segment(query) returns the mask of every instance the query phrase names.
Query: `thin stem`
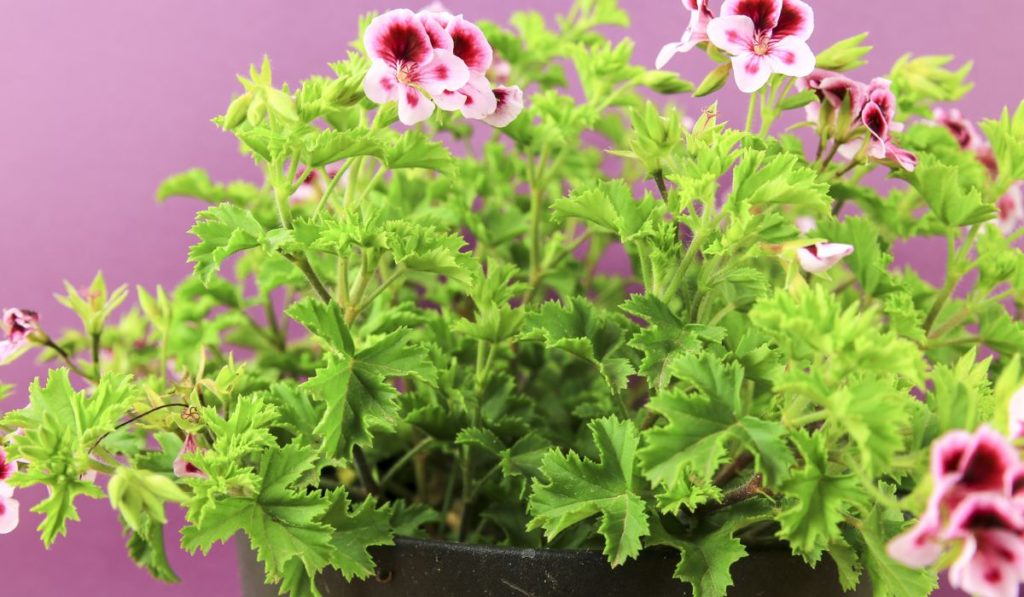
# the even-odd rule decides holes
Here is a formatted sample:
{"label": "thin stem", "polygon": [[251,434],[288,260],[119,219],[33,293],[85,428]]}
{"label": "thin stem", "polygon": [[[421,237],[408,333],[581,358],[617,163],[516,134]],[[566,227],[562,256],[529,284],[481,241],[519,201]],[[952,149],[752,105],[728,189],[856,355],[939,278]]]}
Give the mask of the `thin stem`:
{"label": "thin stem", "polygon": [[747,133],[751,132],[753,124],[755,108],[759,97],[760,91],[752,93],[750,97],[744,130]]}
{"label": "thin stem", "polygon": [[392,284],[400,278],[407,272],[404,266],[399,266],[394,272],[380,283],[377,288],[372,291],[361,303],[357,308],[357,312],[360,312],[364,310],[382,293]]}
{"label": "thin stem", "polygon": [[98,379],[93,377],[76,364],[73,361],[68,352],[47,336],[43,344],[46,346],[54,350],[65,364],[75,373],[86,380],[96,383]]}
{"label": "thin stem", "polygon": [[285,256],[296,265],[305,276],[313,289],[321,300],[328,304],[331,300],[330,293],[324,285],[308,260],[304,255],[300,256],[294,255],[287,255]]}
{"label": "thin stem", "polygon": [[669,193],[666,184],[664,173],[660,168],[653,173],[653,177],[656,183],[660,196],[662,200],[667,200],[668,195]]}
{"label": "thin stem", "polygon": [[101,339],[102,331],[91,333],[91,349],[94,374],[97,380],[101,378],[100,354],[101,344]]}
{"label": "thin stem", "polygon": [[981,226],[975,223],[967,234],[963,243],[959,249],[954,252],[955,241],[952,235],[949,236],[948,245],[949,261],[947,265],[947,277],[944,285],[927,316],[923,328],[926,335],[930,333],[931,329],[946,303],[955,290],[961,280],[964,273],[958,265],[972,246]]}
{"label": "thin stem", "polygon": [[353,449],[353,462],[362,487],[371,495],[379,495],[380,491],[379,486],[374,479],[372,469],[367,460],[365,454],[360,446],[354,444]]}
{"label": "thin stem", "polygon": [[429,436],[416,444],[393,464],[381,478],[379,485],[385,487],[398,471],[421,451],[435,441]]}
{"label": "thin stem", "polygon": [[[352,160],[346,160],[344,164],[331,179],[324,191],[317,206],[312,215],[315,221],[325,207],[335,187],[350,167]],[[326,178],[326,169],[321,168],[322,175]]]}
{"label": "thin stem", "polygon": [[382,165],[376,172],[372,178],[368,181],[358,199],[357,204],[361,204],[364,202],[371,191],[381,179],[386,171],[386,168]]}
{"label": "thin stem", "polygon": [[152,408],[145,412],[138,414],[115,426],[112,430],[105,433],[98,438],[91,446],[88,453],[92,453],[104,439],[116,431],[155,412],[168,408],[179,407],[186,408],[190,408],[190,405],[186,403],[169,403]]}

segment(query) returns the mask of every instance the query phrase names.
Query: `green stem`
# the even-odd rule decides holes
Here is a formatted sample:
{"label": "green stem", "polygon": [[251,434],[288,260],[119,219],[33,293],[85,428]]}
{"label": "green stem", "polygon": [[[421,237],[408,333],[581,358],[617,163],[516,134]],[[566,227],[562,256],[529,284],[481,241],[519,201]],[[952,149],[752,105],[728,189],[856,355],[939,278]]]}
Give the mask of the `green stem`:
{"label": "green stem", "polygon": [[68,352],[47,336],[43,344],[48,347],[54,350],[65,364],[76,374],[85,379],[94,383],[98,382],[98,379],[94,378],[80,367],[74,363]]}
{"label": "green stem", "polygon": [[357,308],[357,311],[360,312],[367,308],[372,302],[392,284],[406,274],[406,269],[400,265],[394,272],[380,283],[380,285],[365,298]]}
{"label": "green stem", "polygon": [[752,131],[755,108],[757,105],[760,91],[751,94],[749,102],[744,131],[748,133]]}
{"label": "green stem", "polygon": [[101,378],[100,352],[101,346],[101,339],[102,331],[101,331],[91,333],[91,349],[94,374],[97,380]]}
{"label": "green stem", "polygon": [[373,475],[373,471],[366,458],[365,454],[360,446],[356,445],[353,448],[353,460],[357,474],[364,489],[371,495],[379,495],[380,491],[379,486],[374,479]]}
{"label": "green stem", "polygon": [[955,241],[951,234],[948,238],[948,252],[950,256],[947,266],[947,274],[946,281],[927,316],[923,328],[926,335],[930,332],[947,301],[953,293],[966,272],[961,271],[960,263],[973,245],[976,237],[980,230],[980,224],[975,224],[968,232],[959,250],[954,251]]}
{"label": "green stem", "polygon": [[429,436],[416,444],[394,463],[380,479],[380,486],[385,487],[398,471],[421,451],[435,441]]}
{"label": "green stem", "polygon": [[[312,217],[315,221],[325,207],[334,189],[343,176],[347,171],[351,164],[351,160],[347,160],[344,164],[330,181],[320,199],[316,208],[313,213]],[[326,179],[326,169],[321,168],[322,174]]]}

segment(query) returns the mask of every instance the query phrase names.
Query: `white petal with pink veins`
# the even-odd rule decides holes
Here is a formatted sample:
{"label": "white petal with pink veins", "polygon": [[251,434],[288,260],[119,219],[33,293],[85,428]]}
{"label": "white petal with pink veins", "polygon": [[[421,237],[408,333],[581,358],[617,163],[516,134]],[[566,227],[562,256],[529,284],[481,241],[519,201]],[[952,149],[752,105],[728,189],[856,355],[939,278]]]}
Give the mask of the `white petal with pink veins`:
{"label": "white petal with pink veins", "polygon": [[370,100],[379,104],[398,99],[400,84],[393,69],[382,60],[376,60],[372,64],[364,79],[364,91]]}
{"label": "white petal with pink veins", "polygon": [[392,65],[402,62],[423,63],[429,60],[433,50],[430,39],[424,26],[412,11],[404,9],[390,11],[375,18],[366,29],[364,36],[364,42],[368,55],[373,59],[380,59]]}
{"label": "white petal with pink veins", "polygon": [[461,111],[466,118],[480,120],[492,114],[497,110],[497,99],[486,77],[481,75],[473,75],[468,84],[460,90],[466,99]]}
{"label": "white petal with pink veins", "polygon": [[745,93],[754,93],[763,87],[768,81],[772,73],[769,61],[766,56],[759,56],[752,53],[742,55],[732,58],[734,78],[739,89]]}
{"label": "white petal with pink veins", "polygon": [[711,43],[722,50],[735,55],[750,53],[754,45],[755,31],[754,23],[748,16],[738,15],[736,16],[726,16],[713,19],[707,24],[707,35]]}
{"label": "white petal with pink veins", "polygon": [[797,249],[797,255],[801,268],[810,273],[821,273],[829,269],[854,252],[854,246],[840,243],[817,243],[817,244]]}
{"label": "white petal with pink veins", "polygon": [[935,562],[943,552],[944,546],[937,536],[937,530],[922,521],[894,538],[887,544],[886,549],[887,553],[891,558],[904,565],[913,568],[921,568],[929,566]]}
{"label": "white petal with pink veins", "polygon": [[418,90],[412,87],[404,86],[398,100],[398,104],[399,108],[398,112],[400,121],[407,126],[413,126],[427,119],[433,114],[435,107],[434,103],[421,94]]}
{"label": "white petal with pink veins", "polygon": [[497,108],[495,112],[488,117],[484,118],[484,122],[498,128],[505,127],[517,118],[524,108],[524,94],[518,86],[509,87],[499,86],[494,91],[497,101]]}
{"label": "white petal with pink veins", "polygon": [[795,37],[786,37],[774,43],[769,51],[769,60],[773,72],[793,77],[804,77],[812,73],[816,64],[816,58],[807,43]]}
{"label": "white petal with pink veins", "polygon": [[438,108],[444,111],[455,111],[460,110],[465,105],[467,98],[461,91],[445,91],[440,94],[432,96]]}
{"label": "white petal with pink veins", "polygon": [[[1019,584],[1021,580],[1020,559],[1024,557],[1024,548],[1019,537],[1009,531],[989,530],[965,538],[961,554],[949,571],[950,584],[968,593],[985,597],[1017,597]],[[1008,556],[1014,561],[1007,561]]]}
{"label": "white petal with pink veins", "polygon": [[813,32],[814,26],[814,13],[812,8],[806,3],[801,0],[784,0],[778,21],[773,31],[773,36],[782,38],[783,37],[794,36],[804,41],[808,40]]}
{"label": "white petal with pink veins", "polygon": [[438,95],[445,91],[457,91],[469,83],[470,73],[465,63],[451,52],[444,50],[435,50],[433,58],[430,62],[420,67],[415,74],[415,82],[422,86],[429,95]]}

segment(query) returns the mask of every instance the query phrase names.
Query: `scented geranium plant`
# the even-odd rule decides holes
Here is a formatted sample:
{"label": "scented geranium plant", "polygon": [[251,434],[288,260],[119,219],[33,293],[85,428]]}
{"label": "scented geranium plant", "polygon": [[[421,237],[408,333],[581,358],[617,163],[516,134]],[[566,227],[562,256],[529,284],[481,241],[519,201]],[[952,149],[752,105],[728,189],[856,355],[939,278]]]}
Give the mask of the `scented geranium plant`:
{"label": "scented geranium plant", "polygon": [[[725,595],[733,563],[779,545],[812,566],[831,558],[845,590],[869,582],[877,595],[926,595],[937,585],[937,570],[951,563],[953,585],[980,595],[1015,595],[1024,575],[1024,468],[1019,455],[1024,399],[1010,400],[1023,383],[1024,328],[1010,308],[1024,298],[1024,255],[1015,247],[1023,229],[1024,109],[974,125],[952,107],[970,88],[948,57],[905,57],[887,72],[864,75],[864,35],[833,44],[813,39],[813,6],[799,0],[666,1],[661,9],[689,26],[657,58],[702,83],[633,63],[633,42],[607,40],[604,31],[630,21],[613,0],[580,0],[553,27],[535,12],[517,13],[508,28],[432,8],[368,15],[348,56],[294,87],[274,82],[268,60],[251,70],[217,125],[235,135],[263,179],[219,184],[198,169],[171,177],[157,197],[190,197],[209,204],[192,227],[194,274],[172,290],[138,288],[136,306],[126,307],[127,288],[108,289],[102,277],[59,298],[82,319],[82,329],[51,337],[34,311],[6,309],[0,363],[36,348],[55,368],[28,388],[29,406],[5,414],[0,442],[0,534],[17,527],[19,488],[46,485],[49,497],[32,507],[47,546],[67,531],[79,498],[108,498],[125,528],[129,555],[163,581],[177,579],[165,557],[165,540],[199,552],[237,535],[250,544],[282,593],[316,594],[315,577],[329,567],[352,579],[374,574],[370,549],[407,536],[536,548],[594,548],[616,568],[656,545],[679,550],[678,578],[702,597]],[[933,286],[908,267],[893,267],[893,247],[915,238],[947,247],[945,281]],[[703,108],[687,119],[676,104],[689,95],[750,94],[746,122],[723,122],[711,100],[687,101]],[[608,276],[601,263],[613,252],[628,257],[629,274]],[[165,529],[169,502],[187,509],[184,529]]]}

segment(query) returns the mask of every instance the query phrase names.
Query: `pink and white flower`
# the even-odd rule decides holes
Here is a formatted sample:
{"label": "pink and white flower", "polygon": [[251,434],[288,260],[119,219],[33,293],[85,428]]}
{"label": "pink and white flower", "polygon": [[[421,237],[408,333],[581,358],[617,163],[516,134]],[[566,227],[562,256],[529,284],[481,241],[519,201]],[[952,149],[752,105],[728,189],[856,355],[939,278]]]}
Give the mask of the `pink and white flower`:
{"label": "pink and white flower", "polygon": [[950,585],[971,594],[992,597],[1015,597],[1018,593],[1018,586],[1024,579],[1024,539],[1020,536],[1024,526],[1024,517],[1005,496],[993,493],[980,493],[972,495],[963,501],[952,514],[945,538],[951,540],[961,540],[963,544],[960,556],[951,567],[949,577]]}
{"label": "pink and white flower", "polygon": [[805,216],[798,216],[794,221],[795,226],[799,230],[801,234],[807,235],[817,227],[817,220],[812,216]]}
{"label": "pink and white flower", "polygon": [[[460,16],[453,16],[445,12],[425,12],[418,15],[429,35],[432,43],[439,44],[443,50],[450,37],[452,53],[464,63],[469,71],[469,81],[458,90],[447,90],[435,96],[435,100],[442,109],[453,111],[459,109],[466,118],[481,119],[493,113],[497,106],[497,101],[487,78],[487,73],[494,61],[493,50],[480,28]],[[440,49],[435,45],[435,50]]]}
{"label": "pink and white flower", "polygon": [[690,13],[689,23],[679,42],[667,43],[660,51],[655,61],[656,68],[661,69],[677,54],[688,52],[700,44],[708,41],[707,26],[714,17],[708,5],[707,0],[682,0],[684,6]]}
{"label": "pink and white flower", "polygon": [[188,477],[207,478],[206,473],[185,458],[186,455],[197,453],[200,450],[193,434],[187,434],[183,443],[182,447],[173,464],[173,471],[177,477]]}
{"label": "pink and white flower", "polygon": [[[801,91],[809,89],[815,91],[821,101],[808,104],[805,109],[809,121],[834,127],[839,113],[843,110],[850,109],[851,120],[857,117],[862,111],[866,97],[864,85],[841,74],[821,69],[815,69],[811,74],[797,81],[797,86]],[[827,112],[826,122],[821,122],[823,106]],[[837,134],[845,134],[845,131],[837,131]]]}
{"label": "pink and white flower", "polygon": [[855,248],[851,245],[839,243],[822,242],[798,249],[797,256],[801,268],[810,273],[816,274],[824,272],[836,265],[844,258],[852,254]]}
{"label": "pink and white flower", "polygon": [[1024,388],[1020,388],[1010,399],[1009,404],[1009,434],[1012,439],[1020,439],[1024,438]]}
{"label": "pink and white flower", "polygon": [[1024,224],[1024,183],[1016,183],[1009,188],[1004,196],[999,199],[996,203],[998,214],[997,224],[1004,234],[1010,234]]}
{"label": "pink and white flower", "polygon": [[436,107],[432,100],[447,91],[459,91],[469,82],[470,72],[466,64],[453,53],[454,41],[444,29],[436,28],[429,33],[420,18],[410,10],[402,9],[388,12],[375,18],[367,28],[364,37],[364,44],[368,54],[373,61],[364,81],[364,90],[368,98],[377,103],[398,102],[400,121],[408,126],[414,125],[430,117]]}
{"label": "pink and white flower", "polygon": [[773,73],[796,77],[807,77],[814,69],[816,59],[807,42],[813,32],[814,16],[812,8],[801,0],[726,0],[721,11],[722,15],[707,22],[707,36],[714,45],[732,55],[733,74],[739,89],[746,93],[754,93],[765,85]]}
{"label": "pink and white flower", "polygon": [[0,482],[0,535],[11,533],[18,526],[20,517],[20,505],[18,501],[13,498],[13,488],[4,482]]}
{"label": "pink and white flower", "polygon": [[0,341],[0,363],[2,363],[27,343],[30,335],[38,329],[39,315],[34,311],[12,308],[4,311],[0,320],[0,327],[6,336],[6,340]]}
{"label": "pink and white flower", "polygon": [[[342,162],[335,162],[325,166],[324,170],[329,178],[325,179],[317,169],[310,169],[298,173],[296,180],[303,181],[289,199],[293,203],[301,203],[319,200],[327,189],[329,182],[341,170]],[[348,172],[346,171],[342,176],[341,180],[337,183],[335,188],[343,188],[347,181]]]}
{"label": "pink and white flower", "polygon": [[484,122],[492,126],[499,128],[505,127],[518,117],[524,107],[524,95],[521,89],[517,86],[508,87],[500,86],[493,90],[496,98],[497,104],[495,111],[491,114],[483,118]]}
{"label": "pink and white flower", "polygon": [[[892,138],[892,132],[902,131],[902,124],[895,121],[896,109],[896,99],[891,90],[891,82],[882,78],[876,78],[866,85],[858,83],[852,86],[845,81],[833,79],[833,84],[849,94],[854,111],[852,113],[860,124],[850,132],[860,132],[867,131],[869,137],[863,141],[854,140],[843,144],[838,152],[848,159],[852,159],[864,152],[871,158],[892,162],[909,171],[914,171],[918,160],[916,155],[898,146]],[[845,131],[836,131],[838,135]],[[828,96],[824,96],[831,102]]]}
{"label": "pink and white flower", "polygon": [[976,152],[989,145],[984,136],[972,122],[964,117],[960,110],[954,108],[949,110],[941,108],[936,108],[932,111],[935,123],[946,128],[954,137],[963,149]]}

